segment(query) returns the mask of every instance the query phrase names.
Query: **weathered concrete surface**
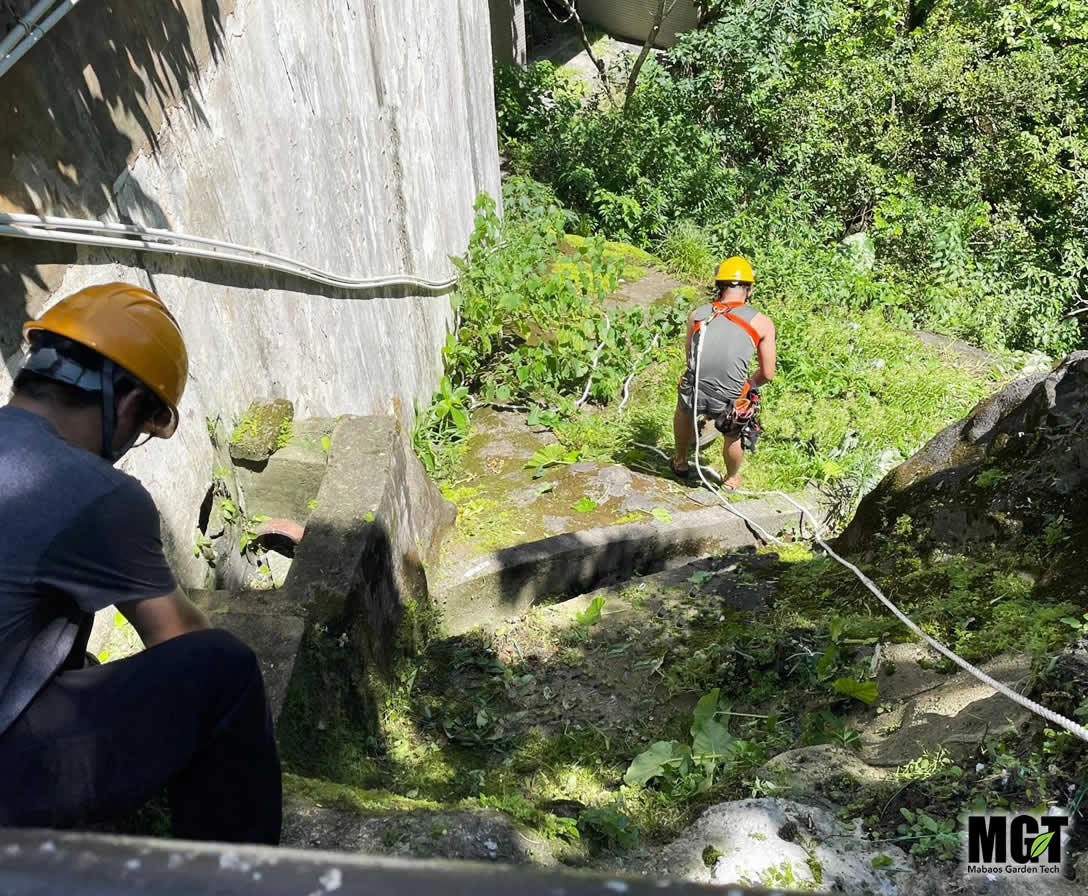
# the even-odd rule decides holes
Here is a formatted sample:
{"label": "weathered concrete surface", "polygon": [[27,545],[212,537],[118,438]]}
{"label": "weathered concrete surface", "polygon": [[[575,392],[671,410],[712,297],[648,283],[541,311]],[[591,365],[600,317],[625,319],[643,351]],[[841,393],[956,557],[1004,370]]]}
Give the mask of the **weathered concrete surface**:
{"label": "weathered concrete surface", "polygon": [[[194,893],[255,894],[262,896],[322,896],[329,893],[418,896],[439,891],[450,896],[497,896],[515,891],[524,896],[615,896],[649,896],[666,888],[673,893],[722,896],[722,889],[649,878],[641,879],[614,875],[520,870],[505,865],[464,862],[425,861],[361,856],[348,853],[81,834],[6,829],[0,831],[0,889],[9,896],[43,896],[60,892],[73,896],[154,892],[163,896],[190,896]],[[764,890],[733,888],[725,894],[769,892]]]}
{"label": "weathered concrete surface", "polygon": [[241,465],[234,470],[243,498],[243,505],[250,516],[260,515],[273,519],[284,519],[304,524],[313,510],[327,467],[327,455],[322,441],[331,437],[335,422],[328,419],[294,421],[291,438],[286,445],[273,453],[258,470]]}
{"label": "weathered concrete surface", "polygon": [[[691,560],[697,557],[755,543],[759,538],[739,516],[721,506],[674,513],[671,522],[632,523],[568,533],[495,551],[467,563],[442,569],[441,578],[433,589],[442,610],[442,631],[448,635],[459,634],[495,618],[523,614],[539,597],[581,593],[604,584]],[[800,530],[800,514],[783,499],[771,498],[738,503],[736,509],[772,535],[788,528]]]}
{"label": "weathered concrete surface", "polygon": [[299,610],[278,592],[235,592],[193,591],[189,597],[204,611],[215,626],[223,628],[235,635],[255,652],[259,661],[273,718],[278,720],[304,632],[305,620]]}
{"label": "weathered concrete surface", "polygon": [[[448,255],[462,253],[472,226],[474,197],[482,190],[499,195],[488,2],[280,3],[269,0],[115,0],[106,16],[98,4],[80,4],[0,81],[0,210],[125,220],[243,243],[356,277],[407,272],[441,280],[453,271]],[[302,417],[395,412],[406,420],[415,398],[426,403],[441,371],[440,349],[452,314],[447,296],[412,297],[387,290],[349,295],[282,276],[207,262],[81,250],[5,239],[0,241],[0,352],[8,359],[17,349],[21,321],[84,284],[120,278],[155,289],[178,317],[190,348],[191,374],[175,439],[136,452],[122,464],[148,486],[163,513],[170,557],[185,585],[203,584],[204,567],[191,551],[197,515],[213,462],[205,420],[238,416],[256,394],[290,398]]]}
{"label": "weathered concrete surface", "polygon": [[440,858],[551,866],[557,864],[547,840],[526,834],[506,815],[495,810],[420,810],[380,813],[362,816],[357,813],[289,800],[285,806],[282,845],[304,848],[329,848],[373,855],[411,856],[417,858]]}
{"label": "weathered concrete surface", "polygon": [[[328,468],[284,589],[298,606],[312,609],[314,620],[343,622],[353,630],[353,637],[367,667],[380,673],[388,673],[401,640],[409,633],[399,630],[411,608],[422,612],[428,600],[427,567],[434,568],[443,538],[453,523],[455,508],[442,498],[413,453],[408,437],[394,417],[346,417],[339,420],[331,436]],[[422,613],[418,612],[408,623],[417,624]]]}
{"label": "weathered concrete surface", "polygon": [[[188,596],[208,617],[213,626],[229,631],[253,649],[259,660],[273,717],[278,719],[304,631],[304,620],[299,609],[280,592],[247,591],[237,592],[192,590]],[[104,661],[121,659],[143,650],[143,645],[135,631],[113,607],[107,613],[99,613],[88,646],[89,651]]]}

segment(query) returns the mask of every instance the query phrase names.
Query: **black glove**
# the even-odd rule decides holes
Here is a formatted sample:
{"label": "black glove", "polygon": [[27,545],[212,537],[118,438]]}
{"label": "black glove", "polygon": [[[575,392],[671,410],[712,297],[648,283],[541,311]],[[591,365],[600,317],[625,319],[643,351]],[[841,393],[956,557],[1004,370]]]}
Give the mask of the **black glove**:
{"label": "black glove", "polygon": [[756,443],[762,432],[760,425],[752,418],[743,428],[741,432],[741,440],[742,450],[750,452],[754,455],[756,452]]}

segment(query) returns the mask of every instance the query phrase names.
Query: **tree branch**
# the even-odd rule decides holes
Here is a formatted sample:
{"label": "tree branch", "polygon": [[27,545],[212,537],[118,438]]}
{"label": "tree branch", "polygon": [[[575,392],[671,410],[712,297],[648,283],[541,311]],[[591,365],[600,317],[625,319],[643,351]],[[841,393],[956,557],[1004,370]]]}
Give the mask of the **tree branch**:
{"label": "tree branch", "polygon": [[630,73],[624,99],[625,105],[630,99],[636,89],[639,73],[661,28],[663,21],[674,9],[678,0],[672,0],[666,9],[667,0],[658,0],[651,29],[644,43],[640,53]]}
{"label": "tree branch", "polygon": [[590,60],[597,70],[603,87],[608,98],[614,106],[615,102],[607,78],[605,65],[603,61],[597,58],[593,51],[591,44],[586,33],[584,25],[576,8],[576,0],[553,0],[560,4],[569,15],[567,21],[574,20],[578,27],[579,36],[582,44]]}

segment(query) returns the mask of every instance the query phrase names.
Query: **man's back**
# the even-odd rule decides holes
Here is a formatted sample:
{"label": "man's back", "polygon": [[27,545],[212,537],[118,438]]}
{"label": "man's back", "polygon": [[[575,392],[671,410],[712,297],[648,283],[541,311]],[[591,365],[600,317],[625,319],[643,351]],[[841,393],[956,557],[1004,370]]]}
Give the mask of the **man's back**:
{"label": "man's back", "polygon": [[149,496],[137,481],[88,452],[67,443],[43,417],[11,406],[0,408],[0,517],[8,524],[0,545],[0,729],[2,733],[74,651],[82,652],[85,640],[79,628],[89,626],[90,614],[127,596],[142,596],[169,592],[176,584],[162,557],[157,514]]}

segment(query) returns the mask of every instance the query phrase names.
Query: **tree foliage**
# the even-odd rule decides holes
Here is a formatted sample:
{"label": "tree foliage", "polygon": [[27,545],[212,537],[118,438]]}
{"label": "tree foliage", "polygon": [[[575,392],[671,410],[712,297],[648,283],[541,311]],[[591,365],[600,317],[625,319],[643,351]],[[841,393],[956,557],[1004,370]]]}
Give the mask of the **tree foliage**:
{"label": "tree foliage", "polygon": [[[646,244],[667,241],[677,228],[699,228],[712,252],[747,252],[797,290],[803,285],[788,273],[802,255],[836,285],[819,286],[852,305],[886,307],[897,319],[988,345],[1061,351],[1077,344],[1079,316],[1068,316],[1088,294],[1088,4],[1085,0],[747,0],[705,3],[705,23],[657,61],[647,61],[638,87],[623,110],[587,98],[546,63],[499,73],[497,91],[503,147],[515,168],[551,184],[561,202],[580,215],[580,228]],[[841,240],[862,232],[868,258],[860,272],[844,262],[856,256]]]}

